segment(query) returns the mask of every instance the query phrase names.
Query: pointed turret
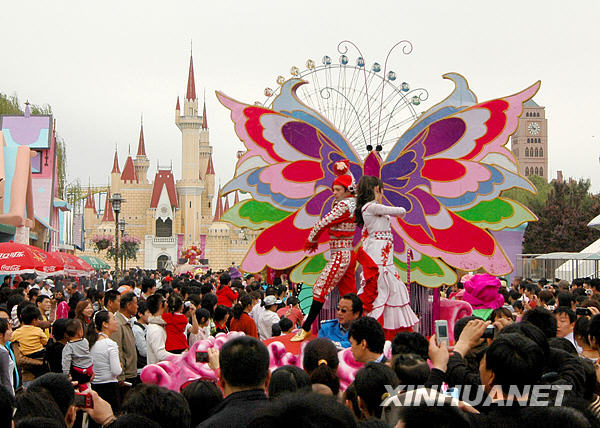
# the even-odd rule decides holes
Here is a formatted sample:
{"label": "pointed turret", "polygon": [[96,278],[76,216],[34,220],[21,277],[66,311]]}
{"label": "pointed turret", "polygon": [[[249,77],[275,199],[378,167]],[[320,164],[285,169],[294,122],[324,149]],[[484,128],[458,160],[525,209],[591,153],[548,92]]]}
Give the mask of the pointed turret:
{"label": "pointed turret", "polygon": [[140,128],[140,132],[138,144],[137,154],[133,161],[135,172],[135,178],[138,183],[148,184],[147,174],[150,164],[149,160],[146,154],[144,133],[143,126],[143,117],[141,117]]}
{"label": "pointed turret", "polygon": [[113,166],[110,177],[110,187],[113,192],[119,192],[121,184],[121,171],[119,165],[117,148],[115,145],[115,151],[113,163]]}
{"label": "pointed turret", "polygon": [[94,213],[97,213],[95,205],[95,200],[91,192],[91,187],[88,187],[88,191],[84,208],[88,208],[92,209]]}
{"label": "pointed turret", "polygon": [[132,181],[138,182],[138,180],[132,157],[130,154],[127,158],[123,171],[121,175],[121,180],[125,182],[129,181],[130,182],[134,182]]}
{"label": "pointed turret", "polygon": [[140,130],[139,142],[138,143],[137,156],[146,156],[145,143],[144,138],[143,125],[143,121],[142,119]]}
{"label": "pointed turret", "polygon": [[214,217],[213,222],[219,222],[223,212],[223,210],[222,203],[220,195],[220,191],[219,190],[219,194],[217,197],[217,206],[216,208]]}
{"label": "pointed turret", "polygon": [[113,163],[113,165],[111,173],[119,173],[121,172],[119,166],[117,149],[115,148],[114,158]]}
{"label": "pointed turret", "polygon": [[206,105],[205,101],[204,100],[203,111],[203,117],[202,128],[203,130],[207,130],[208,129],[207,122]]}
{"label": "pointed turret", "polygon": [[175,118],[176,124],[179,119],[180,119],[181,113],[180,103],[179,96],[177,96],[176,108],[175,113]]}
{"label": "pointed turret", "polygon": [[112,204],[110,200],[111,196],[110,189],[108,189],[107,192],[106,196],[104,212],[102,220],[102,222],[113,222],[115,221]]}
{"label": "pointed turret", "polygon": [[194,75],[193,62],[193,58],[191,54],[190,56],[190,61],[188,78],[187,87],[186,99],[189,100],[196,100],[195,82]]}
{"label": "pointed turret", "polygon": [[229,199],[227,194],[224,198],[225,198],[225,202],[223,210],[223,214],[228,211],[230,207],[229,204]]}
{"label": "pointed turret", "polygon": [[212,156],[210,156],[205,175],[209,175],[210,174],[215,175],[215,172],[212,160]]}
{"label": "pointed turret", "polygon": [[235,192],[234,201],[234,205],[238,203],[239,201],[239,197],[237,189]]}

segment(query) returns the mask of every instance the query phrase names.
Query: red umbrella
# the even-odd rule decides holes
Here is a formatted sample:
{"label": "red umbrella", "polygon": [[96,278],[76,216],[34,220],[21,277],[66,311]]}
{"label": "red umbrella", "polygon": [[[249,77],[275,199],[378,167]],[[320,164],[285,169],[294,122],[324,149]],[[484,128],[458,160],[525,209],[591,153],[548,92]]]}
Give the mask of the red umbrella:
{"label": "red umbrella", "polygon": [[61,259],[64,264],[64,269],[67,274],[74,276],[88,276],[95,271],[93,267],[83,260],[73,254],[60,252],[53,252],[49,254]]}
{"label": "red umbrella", "polygon": [[47,275],[62,274],[64,265],[61,260],[38,248],[29,245],[10,242],[0,243],[0,275],[12,275],[28,273],[35,273],[46,276]]}

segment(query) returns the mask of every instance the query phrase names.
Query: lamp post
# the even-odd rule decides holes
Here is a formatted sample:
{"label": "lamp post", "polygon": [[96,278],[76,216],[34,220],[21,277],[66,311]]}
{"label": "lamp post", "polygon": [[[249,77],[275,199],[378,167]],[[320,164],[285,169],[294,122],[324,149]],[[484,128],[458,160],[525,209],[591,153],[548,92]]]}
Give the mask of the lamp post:
{"label": "lamp post", "polygon": [[[121,246],[123,246],[124,239],[123,239],[125,231],[126,223],[124,219],[121,219],[118,224],[119,224],[119,228],[121,233]],[[125,268],[124,263],[125,265],[125,254],[121,254],[121,269],[124,273]],[[122,253],[121,250],[120,253]]]}
{"label": "lamp post", "polygon": [[119,268],[119,255],[120,251],[119,244],[119,214],[121,210],[121,205],[124,201],[119,193],[114,193],[110,200],[112,204],[113,210],[115,214],[115,277],[118,278]]}

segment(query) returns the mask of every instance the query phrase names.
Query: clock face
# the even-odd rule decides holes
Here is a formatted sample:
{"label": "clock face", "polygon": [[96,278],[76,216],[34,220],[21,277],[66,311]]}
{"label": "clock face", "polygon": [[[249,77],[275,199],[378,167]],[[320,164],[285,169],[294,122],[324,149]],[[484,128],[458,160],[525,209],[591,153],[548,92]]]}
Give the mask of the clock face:
{"label": "clock face", "polygon": [[541,129],[541,128],[540,124],[536,122],[533,122],[528,125],[528,130],[531,135],[537,135],[540,133]]}

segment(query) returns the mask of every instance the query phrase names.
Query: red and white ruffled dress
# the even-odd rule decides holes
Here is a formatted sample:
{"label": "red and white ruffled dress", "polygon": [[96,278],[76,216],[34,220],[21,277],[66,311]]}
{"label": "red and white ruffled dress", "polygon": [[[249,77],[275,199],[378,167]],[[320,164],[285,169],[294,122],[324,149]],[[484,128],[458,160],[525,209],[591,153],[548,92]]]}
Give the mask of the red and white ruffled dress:
{"label": "red and white ruffled dress", "polygon": [[358,294],[362,301],[365,315],[377,319],[383,327],[386,333],[386,339],[391,340],[397,332],[409,330],[418,323],[418,319],[410,306],[410,300],[407,288],[398,274],[393,262],[393,236],[391,231],[390,216],[403,217],[406,212],[404,208],[385,206],[374,201],[363,205],[362,212],[364,221],[362,252],[359,248],[358,260],[364,268],[361,277],[361,287]]}

